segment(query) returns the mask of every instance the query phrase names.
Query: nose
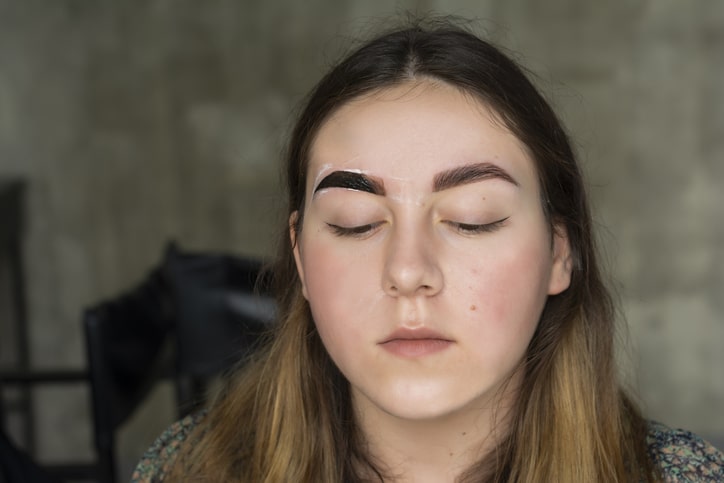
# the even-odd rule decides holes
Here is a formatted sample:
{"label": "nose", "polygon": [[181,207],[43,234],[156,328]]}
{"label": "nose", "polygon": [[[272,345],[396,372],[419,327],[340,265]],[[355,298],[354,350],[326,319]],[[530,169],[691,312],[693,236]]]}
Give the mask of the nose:
{"label": "nose", "polygon": [[421,295],[426,296],[432,296],[438,293],[443,287],[444,278],[432,239],[428,234],[423,233],[424,230],[402,229],[398,226],[388,244],[382,283],[386,294],[396,297],[413,296]]}

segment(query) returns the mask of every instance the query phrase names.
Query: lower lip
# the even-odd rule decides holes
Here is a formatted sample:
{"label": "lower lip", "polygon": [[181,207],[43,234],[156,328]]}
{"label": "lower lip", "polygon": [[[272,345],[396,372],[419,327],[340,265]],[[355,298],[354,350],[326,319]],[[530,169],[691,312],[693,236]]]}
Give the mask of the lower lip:
{"label": "lower lip", "polygon": [[425,356],[437,353],[446,349],[452,345],[452,341],[440,339],[395,339],[380,344],[384,349],[393,354],[399,356],[412,358]]}

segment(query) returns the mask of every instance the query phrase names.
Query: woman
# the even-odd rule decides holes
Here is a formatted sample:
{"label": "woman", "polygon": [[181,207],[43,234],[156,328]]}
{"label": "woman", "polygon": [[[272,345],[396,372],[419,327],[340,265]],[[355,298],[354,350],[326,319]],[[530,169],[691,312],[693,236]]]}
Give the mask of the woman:
{"label": "woman", "polygon": [[313,90],[291,136],[286,164],[289,222],[276,266],[280,322],[268,344],[206,412],[176,424],[151,448],[134,475],[135,481],[349,482],[358,481],[620,482],[686,478],[715,481],[722,477],[722,454],[694,435],[645,421],[619,385],[613,358],[614,314],[597,266],[589,211],[581,176],[564,129],[547,103],[516,65],[487,42],[450,25],[415,26],[376,37],[335,66]]}

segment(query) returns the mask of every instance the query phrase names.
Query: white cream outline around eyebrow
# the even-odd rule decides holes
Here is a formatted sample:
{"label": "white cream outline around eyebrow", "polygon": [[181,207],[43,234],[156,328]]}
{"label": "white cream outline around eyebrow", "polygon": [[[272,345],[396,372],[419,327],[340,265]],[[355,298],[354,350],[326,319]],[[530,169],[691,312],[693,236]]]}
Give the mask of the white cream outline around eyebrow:
{"label": "white cream outline around eyebrow", "polygon": [[347,168],[338,169],[333,165],[328,163],[322,166],[319,171],[316,177],[312,186],[312,194],[315,194],[316,190],[323,178],[327,176],[330,172],[337,171],[342,171],[359,174],[369,175],[371,174],[360,169],[351,168],[347,169]]}
{"label": "white cream outline around eyebrow", "polygon": [[[328,163],[321,168],[316,177],[312,189],[312,199],[316,198],[318,194],[323,193],[326,189],[326,188],[317,192],[317,187],[322,180],[331,172],[336,171],[343,171],[371,176],[375,176],[369,171],[353,168],[338,168]],[[384,197],[401,204],[406,202],[401,195],[395,195],[385,194]],[[424,202],[425,195],[421,194],[418,195],[416,200],[408,200],[417,206],[421,206]],[[409,181],[409,178],[395,177],[387,177],[387,179],[404,183]],[[350,191],[358,191],[348,188],[346,189]]]}
{"label": "white cream outline around eyebrow", "polygon": [[322,166],[319,171],[314,181],[312,188],[312,193],[314,193],[322,179],[327,176],[330,172],[335,171],[342,171],[359,174],[370,175],[370,173],[360,169],[352,168],[339,168],[329,163]]}
{"label": "white cream outline around eyebrow", "polygon": [[[343,171],[371,176],[375,176],[369,171],[353,168],[344,168],[336,169],[336,167],[330,164],[325,164],[320,170],[320,171],[316,177],[312,190],[312,199],[315,199],[320,194],[324,193],[328,188],[317,191],[317,187],[322,180],[331,172],[336,171]],[[396,195],[387,193],[383,196],[399,204],[412,203],[416,206],[420,206],[424,204],[424,199],[426,195],[422,194],[418,194],[417,199],[412,199],[406,200],[404,195]],[[394,177],[387,177],[387,179],[403,183],[408,182],[410,178]],[[360,191],[349,188],[342,188],[351,191]]]}

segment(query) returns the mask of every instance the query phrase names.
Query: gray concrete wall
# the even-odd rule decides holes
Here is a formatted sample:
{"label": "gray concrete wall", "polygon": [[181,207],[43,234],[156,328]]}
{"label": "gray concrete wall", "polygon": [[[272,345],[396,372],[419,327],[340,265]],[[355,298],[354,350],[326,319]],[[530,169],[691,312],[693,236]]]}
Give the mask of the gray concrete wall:
{"label": "gray concrete wall", "polygon": [[[435,11],[480,18],[480,31],[514,51],[539,75],[538,82],[561,112],[573,134],[588,176],[609,268],[630,328],[630,350],[625,363],[650,416],[712,436],[724,434],[724,225],[722,218],[724,171],[724,4],[718,0],[672,1],[483,0],[357,1],[348,0],[274,1],[156,1],[0,0],[0,175],[21,175],[30,182],[26,252],[33,358],[36,366],[84,366],[79,316],[83,307],[131,286],[159,259],[164,242],[173,237],[186,247],[263,255],[269,253],[278,213],[277,162],[290,115],[300,99],[349,39],[368,31],[381,18],[402,10]],[[50,460],[91,455],[87,394],[80,388],[39,392],[40,458]],[[154,435],[173,418],[166,387],[122,435],[121,459],[125,472]]]}

